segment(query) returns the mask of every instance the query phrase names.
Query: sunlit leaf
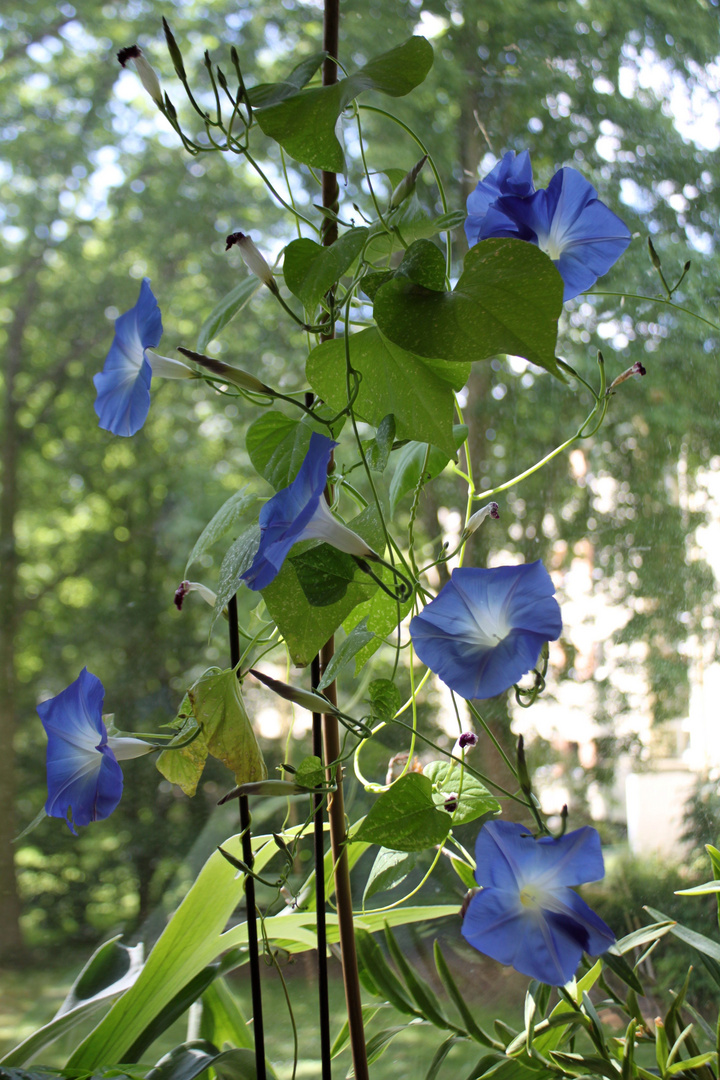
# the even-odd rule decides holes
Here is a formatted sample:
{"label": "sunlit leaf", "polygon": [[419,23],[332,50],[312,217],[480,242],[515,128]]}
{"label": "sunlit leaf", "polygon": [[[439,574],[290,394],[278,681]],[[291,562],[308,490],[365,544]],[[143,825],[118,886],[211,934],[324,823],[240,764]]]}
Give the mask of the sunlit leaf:
{"label": "sunlit leaf", "polygon": [[443,842],[447,836],[451,825],[451,819],[449,815],[436,807],[433,797],[432,783],[428,777],[415,773],[411,773],[399,779],[385,792],[379,796],[353,838],[400,851],[421,851]]}
{"label": "sunlit leaf", "polygon": [[[349,340],[350,358],[353,368],[363,376],[355,404],[356,414],[377,427],[388,414],[392,413],[395,418],[396,438],[421,440],[443,449],[449,458],[455,454],[455,444],[453,436],[454,390],[461,390],[469,376],[470,365],[423,358],[398,346],[373,327],[352,335]],[[341,338],[318,345],[308,357],[306,372],[308,379],[316,393],[338,410],[346,406],[347,399],[345,343]]]}

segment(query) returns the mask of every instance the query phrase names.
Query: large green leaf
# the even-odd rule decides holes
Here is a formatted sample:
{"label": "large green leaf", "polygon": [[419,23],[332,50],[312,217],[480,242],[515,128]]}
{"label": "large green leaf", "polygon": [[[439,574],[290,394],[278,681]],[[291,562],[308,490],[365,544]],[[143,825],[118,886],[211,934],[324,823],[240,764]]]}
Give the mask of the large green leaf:
{"label": "large green leaf", "polygon": [[209,343],[246,305],[262,284],[257,277],[250,275],[241,280],[217,305],[202,325],[197,341],[197,351],[201,353],[205,352]]}
{"label": "large green leaf", "polygon": [[[76,979],[54,1018],[48,1023],[34,1032],[0,1059],[0,1064],[7,1066],[21,1066],[80,1023],[87,1020],[93,1013],[126,991],[138,978],[142,969],[143,945],[128,947],[121,944],[116,937],[98,947]],[[0,1070],[1,1077],[6,1070]]]}
{"label": "large green leaf", "polygon": [[398,851],[420,851],[441,843],[446,839],[452,822],[450,815],[437,807],[433,799],[432,781],[426,776],[415,773],[410,773],[399,779],[385,792],[381,794],[352,839],[376,844]]}
{"label": "large green leaf", "polygon": [[243,702],[238,679],[234,669],[222,671],[211,669],[200,677],[188,692],[195,719],[202,729],[200,737],[204,738],[209,753],[220,761],[235,774],[237,785],[267,779],[267,769]]}
{"label": "large green leaf", "polygon": [[222,978],[216,978],[203,994],[201,999],[202,1011],[199,1036],[219,1047],[227,1043],[234,1047],[251,1048],[255,1045],[248,1027],[248,1023],[243,1015],[236,997]]}
{"label": "large green leaf", "polygon": [[[302,556],[286,559],[278,576],[262,593],[269,613],[277,625],[289,648],[293,662],[299,666],[306,666],[354,608],[371,597],[377,589],[377,584],[356,566],[352,579],[346,582],[343,595],[333,602],[321,607],[311,604],[306,593],[308,582],[301,584],[297,568]],[[377,511],[373,508],[368,508],[348,523],[375,551],[382,548],[384,539]],[[326,553],[328,561],[341,554],[329,548]]]}
{"label": "large green leaf", "polygon": [[[352,635],[355,629],[363,624],[367,631],[372,633],[371,637],[360,647],[355,655],[355,674],[357,675],[371,657],[380,647],[409,611],[412,604],[411,599],[401,604],[382,590],[378,590],[371,599],[357,606],[345,622],[344,627],[348,635]],[[383,568],[381,575],[385,582],[392,586],[393,579],[391,573]]]}
{"label": "large green leaf", "polygon": [[332,86],[303,90],[274,105],[258,110],[255,115],[263,132],[276,141],[296,160],[329,171],[340,172],[344,170],[344,154],[335,132],[336,123],[344,108],[362,91],[375,90],[393,97],[404,96],[422,82],[432,66],[433,49],[423,37],[412,37],[400,46],[373,59],[364,66]]}
{"label": "large green leaf", "polygon": [[318,690],[323,690],[333,682],[341,670],[375,637],[374,633],[367,628],[367,621],[364,617],[350,632],[340,646],[335,652],[330,662],[327,666],[318,685]]}
{"label": "large green leaf", "polygon": [[[287,486],[296,476],[308,451],[311,435],[315,430],[327,436],[328,428],[306,416],[299,420],[274,410],[268,410],[249,426],[246,436],[246,449],[256,471],[278,491]],[[333,427],[333,434],[338,434],[344,423],[339,420]]]}
{"label": "large green leaf", "polygon": [[254,108],[266,107],[279,102],[295,94],[311,80],[328,54],[321,52],[312,55],[299,63],[288,75],[285,79],[274,83],[259,84],[249,89],[248,94],[251,103]]}
{"label": "large green leaf", "polygon": [[[373,327],[351,336],[349,342],[351,365],[363,376],[355,405],[357,414],[377,427],[389,413],[394,415],[397,439],[414,439],[429,443],[445,451],[448,457],[455,455],[456,450],[453,436],[454,390],[461,390],[469,377],[470,365],[430,359],[427,352],[421,357],[398,346]],[[307,359],[306,376],[317,394],[337,410],[344,408],[347,402],[345,343],[341,338],[318,345]]]}
{"label": "large green leaf", "polygon": [[363,904],[376,893],[393,889],[403,881],[415,866],[416,854],[412,852],[404,852],[381,847],[378,852],[366,883],[363,895]]}
{"label": "large green leaf", "polygon": [[552,261],[536,246],[520,240],[503,238],[482,241],[467,252],[462,273],[453,292],[441,292],[420,285],[400,273],[379,287],[375,297],[374,313],[377,324],[384,335],[404,349],[423,357],[440,357],[449,361],[472,362],[505,353],[521,356],[555,374],[559,374],[555,358],[558,320],[562,309],[563,282]]}
{"label": "large green leaf", "polygon": [[326,294],[338,281],[360,254],[368,236],[368,228],[356,228],[344,233],[330,246],[322,246],[307,238],[294,240],[285,249],[283,268],[285,282],[289,289],[311,313]]}
{"label": "large green leaf", "polygon": [[[176,717],[169,726],[177,730],[177,734],[173,740],[157,757],[156,766],[159,772],[171,783],[178,785],[186,796],[193,797],[204,768],[208,752],[208,747],[193,713],[193,707],[189,695],[185,694]],[[184,744],[175,749],[173,743]]]}
{"label": "large green leaf", "polygon": [[458,806],[453,812],[452,822],[454,826],[467,823],[485,814],[499,814],[501,810],[500,804],[489,792],[482,783],[453,761],[436,761],[428,764],[423,771],[425,776],[430,778],[437,797],[436,801],[442,804],[445,800],[454,796]]}
{"label": "large green leaf", "polygon": [[[154,1068],[147,1073],[146,1080],[193,1080],[211,1067],[222,1080],[257,1080],[257,1075],[254,1051],[244,1048],[219,1051],[215,1045],[205,1040],[195,1040],[177,1046],[160,1060]],[[266,1064],[267,1075],[272,1078],[275,1074]]]}
{"label": "large green leaf", "polygon": [[242,575],[251,565],[258,549],[260,537],[260,529],[258,524],[254,524],[245,529],[233,543],[224,557],[220,569],[213,623],[221,616],[229,601],[235,594],[242,583]]}
{"label": "large green leaf", "polygon": [[[236,673],[232,670],[209,669],[188,691],[172,726],[178,728],[177,742],[186,744],[175,750],[171,745],[158,756],[157,769],[172,783],[178,784],[186,795],[194,796],[208,753],[219,760],[234,772],[237,785],[267,779],[267,770],[243,702]],[[187,741],[200,727],[192,741]]]}

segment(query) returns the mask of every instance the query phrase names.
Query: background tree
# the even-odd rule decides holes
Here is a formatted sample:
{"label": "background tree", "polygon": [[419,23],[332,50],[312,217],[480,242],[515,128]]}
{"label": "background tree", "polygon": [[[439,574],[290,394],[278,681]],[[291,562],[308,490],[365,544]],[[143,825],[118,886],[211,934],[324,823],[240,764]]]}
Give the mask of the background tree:
{"label": "background tree", "polygon": [[[132,441],[111,438],[96,428],[91,376],[102,365],[115,315],[133,305],[141,276],[150,275],[166,321],[162,352],[193,341],[203,319],[245,270],[223,251],[225,233],[241,226],[267,245],[288,241],[282,216],[251,170],[216,153],[189,159],[132,76],[120,78],[113,51],[139,39],[180,109],[182,97],[164,49],[158,17],[123,4],[100,8],[80,0],[73,7],[39,3],[3,17],[5,44],[0,90],[5,121],[3,167],[3,387],[0,660],[5,690],[0,711],[0,955],[9,958],[21,948],[10,841],[43,802],[44,743],[34,704],[73,680],[84,663],[102,677],[119,726],[147,731],[170,719],[188,680],[225,654],[221,638],[207,645],[207,620],[196,604],[179,616],[170,605],[189,547],[208,516],[245,480],[242,423],[255,417],[251,409],[230,399],[222,409],[203,385],[155,385],[149,423]],[[657,93],[641,85],[654,70],[700,94],[719,49],[717,4],[665,2],[629,6],[621,0],[400,4],[392,7],[365,0],[344,7],[342,59],[356,64],[427,25],[434,32],[436,63],[429,80],[397,110],[420,131],[450,179],[450,204],[459,207],[494,153],[530,148],[539,185],[564,163],[578,167],[639,235],[621,264],[596,290],[629,287],[651,295],[660,291],[643,239],[651,232],[669,277],[677,277],[692,244],[693,267],[675,298],[712,318],[718,267],[711,232],[718,215],[717,153],[683,138]],[[701,518],[689,511],[688,494],[719,443],[717,336],[671,308],[597,294],[566,306],[568,360],[590,379],[601,344],[611,377],[641,358],[651,377],[617,398],[598,438],[583,446],[584,476],[562,456],[506,499],[501,525],[473,539],[472,559],[478,566],[499,547],[566,568],[578,550],[598,565],[598,588],[633,612],[621,640],[647,642],[645,665],[657,720],[684,714],[688,664],[679,647],[715,613],[714,583],[703,559],[686,560],[687,536]],[[101,861],[97,830],[77,841],[49,823],[22,842],[18,856],[32,942],[56,931],[91,936],[122,919],[144,919],[210,810],[214,788],[193,801],[177,800],[145,762],[133,769],[132,796],[103,828]],[[475,368],[468,389],[473,464],[479,487],[497,485],[541,456],[582,421],[590,401],[583,390],[500,358]],[[250,83],[287,69],[320,44],[320,22],[315,8],[288,1],[271,5],[183,4],[170,20],[199,82],[205,47],[223,64],[233,43]],[[261,294],[214,347],[220,355],[282,386],[302,386],[305,345]],[[460,508],[456,482],[444,475],[422,499],[428,553],[439,545],[439,508]],[[397,129],[374,113],[360,114],[372,148],[369,168],[379,174],[396,155]],[[351,143],[351,169],[341,193],[341,214],[353,218],[369,199]],[[626,706],[612,676],[601,684],[598,718],[615,718]],[[507,732],[507,706],[501,698],[487,709],[499,732]],[[419,182],[420,203],[437,204],[427,171]],[[281,187],[282,162],[270,158],[268,169]],[[147,828],[157,818],[171,819],[172,830]],[[210,585],[217,568],[209,560],[201,570]],[[309,210],[318,192],[297,190]],[[566,676],[578,677],[568,646]],[[408,168],[420,156],[408,142]],[[598,643],[597,665],[610,643]]]}

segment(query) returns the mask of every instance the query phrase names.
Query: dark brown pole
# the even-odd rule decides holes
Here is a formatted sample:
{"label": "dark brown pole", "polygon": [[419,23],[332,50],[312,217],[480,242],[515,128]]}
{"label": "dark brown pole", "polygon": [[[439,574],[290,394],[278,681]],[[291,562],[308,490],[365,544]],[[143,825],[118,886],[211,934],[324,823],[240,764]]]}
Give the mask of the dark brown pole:
{"label": "dark brown pole", "polygon": [[[360,988],[354,934],[352,894],[346,846],[347,839],[343,792],[342,766],[336,764],[333,778],[337,786],[328,803],[331,845],[335,872],[335,889],[339,928],[343,977],[346,1000],[350,1041],[353,1060],[355,1080],[369,1080]],[[328,55],[323,64],[323,86],[333,85],[337,80],[337,65],[335,61],[339,53],[339,30],[340,8],[339,0],[325,0],[323,46]],[[336,717],[325,713],[323,727],[325,762],[337,762],[340,756],[339,725]],[[339,191],[336,173],[322,171],[323,206],[337,213]],[[337,223],[325,217],[322,237],[323,245],[330,246],[337,237]],[[332,637],[321,650],[320,673],[324,672],[334,653],[334,641]],[[325,691],[334,704],[337,700],[334,682]]]}
{"label": "dark brown pole", "polygon": [[[266,1072],[260,967],[254,878],[248,872],[245,876],[245,888],[249,962],[251,981],[251,993],[253,1013],[253,1029],[255,1045],[255,1063],[257,1080],[266,1080]],[[247,795],[241,795],[239,799],[240,822],[242,838],[243,861],[251,872],[254,860],[251,837],[251,820]],[[232,667],[236,669],[240,659],[237,600],[234,595],[227,604],[229,640]]]}

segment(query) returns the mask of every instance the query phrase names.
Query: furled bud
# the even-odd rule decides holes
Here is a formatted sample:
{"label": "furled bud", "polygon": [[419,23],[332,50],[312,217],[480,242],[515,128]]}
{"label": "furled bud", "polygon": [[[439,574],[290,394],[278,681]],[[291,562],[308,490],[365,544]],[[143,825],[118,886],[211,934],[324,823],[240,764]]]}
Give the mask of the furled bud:
{"label": "furled bud", "polygon": [[250,271],[276,295],[279,291],[270,267],[250,237],[238,231],[229,235],[226,240],[226,251],[234,246],[238,247],[243,260]]}
{"label": "furled bud", "polygon": [[424,155],[403,178],[393,191],[390,199],[389,208],[391,210],[396,209],[412,194],[415,189],[417,178],[424,165],[427,160],[427,155]]}
{"label": "furled bud", "polygon": [[464,543],[478,528],[488,516],[496,520],[500,517],[498,504],[495,502],[490,502],[473,514],[468,521],[466,525],[461,538]]}
{"label": "furled bud", "polygon": [[137,44],[121,49],[117,55],[117,59],[124,69],[128,63],[132,62],[144,88],[159,108],[164,109],[163,95],[158,77],[155,71],[145,58]]}
{"label": "furled bud", "polygon": [[287,700],[299,705],[311,712],[318,713],[337,713],[335,706],[321,694],[297,688],[266,675],[252,668],[250,673],[275,693]]}
{"label": "furled bud", "polygon": [[182,610],[183,603],[186,596],[192,592],[198,592],[203,599],[213,608],[216,602],[216,594],[211,590],[202,584],[185,580],[180,585],[177,589],[174,595],[174,603],[178,610]]}
{"label": "furled bud", "polygon": [[646,370],[644,366],[641,362],[637,361],[613,380],[608,389],[609,392],[628,379],[634,376],[643,376],[646,374]]}
{"label": "furled bud", "polygon": [[653,244],[652,239],[648,236],[647,241],[648,249],[652,264],[656,269],[661,270],[661,262],[659,257]]}
{"label": "furled bud", "polygon": [[466,749],[476,746],[479,740],[477,735],[471,731],[465,731],[460,736],[458,740],[459,749]]}
{"label": "furled bud", "polygon": [[248,391],[272,397],[277,396],[274,390],[247,372],[214,358],[195,352],[184,347],[178,347],[178,351],[199,365],[226,381]]}
{"label": "furled bud", "polygon": [[186,74],[180,50],[165,18],[163,16],[162,22],[168,48],[176,73],[182,82],[187,82]]}

